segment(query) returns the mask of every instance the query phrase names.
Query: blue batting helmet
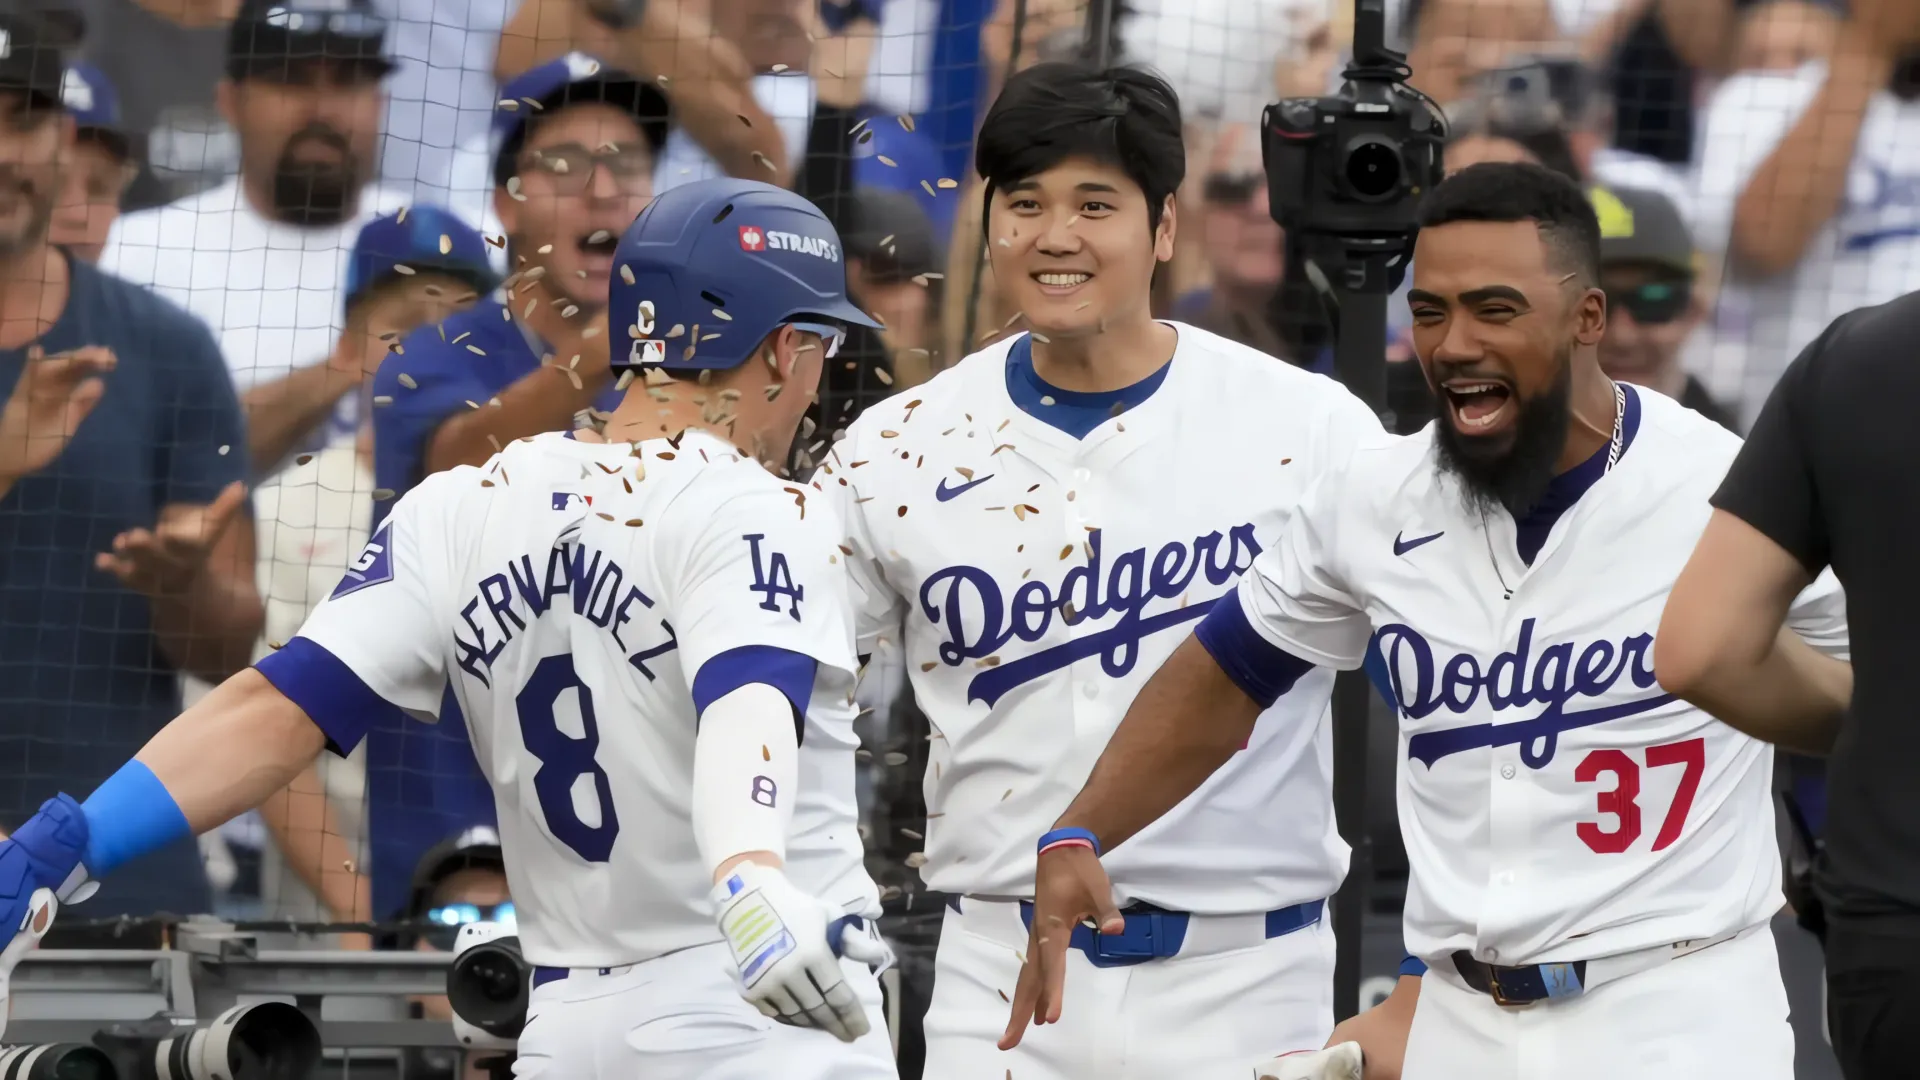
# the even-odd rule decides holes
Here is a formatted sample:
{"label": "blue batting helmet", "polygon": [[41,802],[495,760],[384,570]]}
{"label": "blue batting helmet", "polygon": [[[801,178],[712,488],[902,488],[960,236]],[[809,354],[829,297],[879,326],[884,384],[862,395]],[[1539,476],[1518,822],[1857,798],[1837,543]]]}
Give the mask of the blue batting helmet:
{"label": "blue batting helmet", "polygon": [[615,370],[656,366],[672,370],[730,369],[748,360],[767,336],[782,325],[795,324],[822,334],[836,344],[849,324],[878,329],[878,324],[847,297],[845,254],[839,235],[823,213],[804,197],[764,182],[720,177],[679,186],[655,198],[621,237],[614,256],[616,274],[609,291],[609,325],[614,338],[610,359]]}

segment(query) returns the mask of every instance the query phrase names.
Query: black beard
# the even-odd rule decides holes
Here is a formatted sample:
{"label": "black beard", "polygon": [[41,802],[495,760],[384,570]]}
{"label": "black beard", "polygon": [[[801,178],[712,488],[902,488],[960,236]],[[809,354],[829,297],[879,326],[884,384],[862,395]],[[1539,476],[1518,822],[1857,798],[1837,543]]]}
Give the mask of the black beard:
{"label": "black beard", "polygon": [[1509,444],[1502,450],[1488,440],[1460,434],[1450,416],[1439,417],[1436,433],[1437,457],[1440,472],[1457,477],[1470,508],[1484,514],[1501,507],[1518,520],[1540,501],[1552,481],[1571,426],[1571,346],[1562,352],[1555,381],[1545,392],[1519,401],[1520,412]]}
{"label": "black beard", "polygon": [[[342,223],[351,215],[358,194],[360,166],[345,138],[330,128],[316,124],[304,129],[289,139],[276,166],[273,178],[272,199],[275,218],[285,223],[306,227],[323,227]],[[342,160],[338,166],[318,165],[295,157],[294,150],[299,143],[309,139],[320,141],[339,151]]]}

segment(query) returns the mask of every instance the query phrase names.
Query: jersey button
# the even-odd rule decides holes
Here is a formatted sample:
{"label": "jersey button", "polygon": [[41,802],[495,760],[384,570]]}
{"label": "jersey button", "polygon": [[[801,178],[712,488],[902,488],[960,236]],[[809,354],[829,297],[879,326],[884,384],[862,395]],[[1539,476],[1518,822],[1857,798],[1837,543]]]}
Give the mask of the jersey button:
{"label": "jersey button", "polygon": [[1516,774],[1516,768],[1510,763],[1501,766],[1501,774],[1504,779],[1513,779]]}
{"label": "jersey button", "polygon": [[1083,686],[1083,695],[1090,700],[1098,697],[1098,688],[1096,684],[1089,682]]}
{"label": "jersey button", "polygon": [[1484,961],[1488,963],[1497,963],[1500,957],[1499,949],[1493,948],[1488,948],[1485,952]]}

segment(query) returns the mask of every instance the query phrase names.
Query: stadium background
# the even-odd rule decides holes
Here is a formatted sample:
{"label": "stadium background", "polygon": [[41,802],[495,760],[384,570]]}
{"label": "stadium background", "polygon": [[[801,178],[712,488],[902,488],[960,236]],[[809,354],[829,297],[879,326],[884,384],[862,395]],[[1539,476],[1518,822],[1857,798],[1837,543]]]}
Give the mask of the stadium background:
{"label": "stadium background", "polygon": [[[1492,157],[1531,157],[1605,190],[1655,191],[1673,214],[1605,212],[1611,236],[1657,240],[1691,254],[1691,271],[1655,283],[1682,296],[1613,359],[1625,375],[1718,411],[1735,428],[1749,422],[1779,369],[1836,314],[1920,288],[1920,106],[1908,70],[1862,105],[1831,84],[1826,60],[1849,36],[1847,24],[1894,7],[1887,0],[1388,0],[1415,81],[1452,112],[1457,128],[1449,165]],[[1003,309],[977,271],[984,260],[970,135],[1007,71],[1043,59],[1082,58],[1148,64],[1168,76],[1182,96],[1190,137],[1177,258],[1160,274],[1160,309],[1273,353],[1281,361],[1323,368],[1330,337],[1267,213],[1256,125],[1262,105],[1337,86],[1350,28],[1349,0],[652,0],[737,52],[754,72],[749,89],[788,152],[784,174],[840,223],[857,298],[889,329],[852,340],[816,413],[816,449],[866,404],[926,379],[955,358],[1011,329],[1018,315]],[[286,132],[255,114],[237,125],[222,115],[221,81],[235,72],[230,25],[242,0],[73,0],[89,23],[68,106],[100,139],[109,163],[81,178],[78,164],[57,218],[82,256],[186,306],[214,332],[248,411],[272,408],[260,389],[327,361],[346,347],[341,301],[359,225],[381,213],[438,206],[498,238],[489,133],[504,81],[574,48],[597,47],[565,14],[574,0],[364,0],[392,70],[382,80],[285,79],[284,96],[353,150],[364,189],[349,194],[343,223],[245,205],[232,181]],[[396,945],[396,938],[360,931],[449,900],[494,904],[484,858],[449,884],[446,856],[485,824],[467,801],[441,802],[471,771],[444,729],[402,733],[417,749],[371,765],[364,758],[325,762],[263,815],[249,815],[201,842],[211,913],[235,919],[350,925],[347,933],[294,932],[297,947]],[[377,496],[371,472],[351,452],[357,418],[310,423],[301,453],[262,468],[256,460],[253,508],[265,622],[257,656],[289,635],[360,550]],[[930,966],[932,942],[914,864],[927,809],[918,797],[926,721],[899,699],[898,661],[879,657],[870,671],[863,794],[873,868],[902,948],[904,1009]],[[0,726],[0,788],[33,801],[63,785],[83,795],[100,778],[63,747],[132,748],[151,730],[151,711],[74,711],[65,723]],[[1392,721],[1377,708],[1372,739],[1371,811],[1377,878],[1367,931],[1367,976],[1389,976],[1398,960],[1397,907],[1405,873],[1391,794]],[[1799,1031],[1803,1080],[1837,1075],[1821,1040],[1818,944],[1784,913],[1778,926]],[[179,911],[134,900],[104,919],[77,908],[50,946],[155,946]],[[673,130],[656,158],[654,191],[719,168],[767,133]],[[385,789],[423,825],[410,866],[369,888],[368,800]],[[61,716],[100,659],[74,655],[68,672],[0,675],[0,715]],[[1408,361],[1398,303],[1390,358],[1393,422],[1405,430],[1425,422],[1424,386]],[[8,605],[5,635],[33,634],[100,609],[38,598]],[[41,544],[43,533],[0,501],[0,562]],[[1782,783],[1818,830],[1817,774],[1783,766]],[[1795,126],[1803,110],[1836,109],[1826,135]],[[112,662],[171,680],[159,656]],[[30,813],[32,802],[10,794],[0,830]],[[361,9],[342,0],[293,0],[286,8]],[[121,587],[104,573],[87,590]],[[434,1062],[415,1062],[416,1074],[436,1075]]]}

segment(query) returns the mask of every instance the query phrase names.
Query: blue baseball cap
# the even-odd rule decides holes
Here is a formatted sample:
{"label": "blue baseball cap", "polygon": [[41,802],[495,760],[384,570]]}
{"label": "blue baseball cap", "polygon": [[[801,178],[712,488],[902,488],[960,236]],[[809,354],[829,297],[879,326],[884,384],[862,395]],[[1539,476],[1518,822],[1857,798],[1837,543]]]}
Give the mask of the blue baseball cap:
{"label": "blue baseball cap", "polygon": [[366,291],[404,273],[399,267],[447,274],[470,284],[480,293],[490,293],[500,281],[490,261],[487,245],[481,234],[449,211],[434,206],[417,206],[369,221],[358,234],[347,270],[344,302],[348,308]]}
{"label": "blue baseball cap", "polygon": [[574,52],[520,74],[501,88],[492,123],[496,185],[503,185],[515,173],[515,161],[525,140],[527,126],[535,116],[554,113],[572,103],[601,102],[625,110],[638,122],[656,156],[665,144],[671,110],[667,96],[649,81],[606,65],[586,53]]}
{"label": "blue baseball cap", "polygon": [[103,72],[92,64],[81,61],[69,62],[63,76],[62,101],[66,111],[74,118],[81,137],[95,140],[123,159],[131,153],[131,138],[123,127],[119,96],[116,88]]}
{"label": "blue baseball cap", "polygon": [[839,235],[822,211],[802,195],[758,181],[724,177],[691,182],[656,197],[621,237],[614,256],[615,274],[609,289],[608,310],[615,343],[610,362],[616,370],[656,366],[671,370],[731,369],[750,359],[770,332],[792,323],[828,337],[830,354],[849,325],[879,328],[879,323],[854,304],[847,295],[845,255]]}

